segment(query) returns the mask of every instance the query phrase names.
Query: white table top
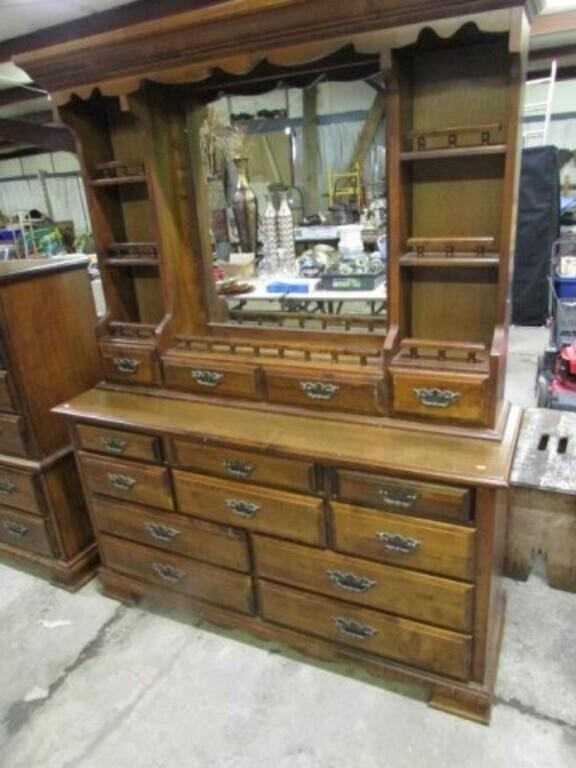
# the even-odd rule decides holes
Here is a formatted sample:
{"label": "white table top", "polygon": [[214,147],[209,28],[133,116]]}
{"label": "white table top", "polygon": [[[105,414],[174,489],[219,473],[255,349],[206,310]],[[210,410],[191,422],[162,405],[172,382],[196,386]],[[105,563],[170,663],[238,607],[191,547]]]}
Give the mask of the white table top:
{"label": "white table top", "polygon": [[[225,295],[225,299],[230,302],[245,301],[279,301],[288,299],[305,302],[336,301],[386,301],[387,297],[386,282],[383,276],[373,290],[352,291],[348,290],[316,290],[315,288],[320,278],[293,278],[280,275],[275,277],[265,278],[258,278],[246,281],[255,286],[254,291],[245,294]],[[275,282],[287,282],[308,285],[310,290],[306,293],[295,292],[277,293],[270,293],[266,291],[267,284]]]}

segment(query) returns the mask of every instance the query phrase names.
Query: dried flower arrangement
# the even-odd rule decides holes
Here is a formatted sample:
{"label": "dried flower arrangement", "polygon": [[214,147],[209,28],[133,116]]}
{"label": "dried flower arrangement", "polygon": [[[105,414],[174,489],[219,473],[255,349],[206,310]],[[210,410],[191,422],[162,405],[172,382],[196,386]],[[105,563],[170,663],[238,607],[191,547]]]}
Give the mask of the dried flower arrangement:
{"label": "dried flower arrangement", "polygon": [[249,157],[252,147],[252,139],[240,125],[231,125],[224,123],[213,107],[208,105],[206,117],[202,125],[200,132],[201,145],[210,175],[216,175],[221,168],[221,161],[219,156],[223,156],[227,162],[236,159]]}

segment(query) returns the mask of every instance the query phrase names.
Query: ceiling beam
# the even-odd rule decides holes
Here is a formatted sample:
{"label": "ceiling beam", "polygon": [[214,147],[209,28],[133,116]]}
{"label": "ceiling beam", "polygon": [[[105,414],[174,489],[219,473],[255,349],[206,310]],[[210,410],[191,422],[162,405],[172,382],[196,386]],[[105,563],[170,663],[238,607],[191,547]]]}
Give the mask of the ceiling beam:
{"label": "ceiling beam", "polygon": [[561,59],[569,57],[576,56],[576,45],[571,45],[567,46],[555,46],[547,48],[539,48],[530,52],[529,59],[529,63],[541,61],[547,61],[551,59],[558,59],[560,67],[561,63]]}
{"label": "ceiling beam", "polygon": [[17,54],[66,42],[70,40],[107,32],[135,24],[216,4],[222,0],[161,0],[139,0],[132,3],[51,27],[0,42],[0,61],[8,61]]}
{"label": "ceiling beam", "polygon": [[34,83],[30,83],[25,87],[21,86],[11,87],[6,89],[0,90],[0,107],[7,106],[16,103],[39,98],[46,94],[46,92]]}
{"label": "ceiling beam", "polygon": [[8,141],[19,144],[23,143],[33,145],[51,151],[64,151],[75,152],[76,148],[73,135],[68,129],[62,126],[50,126],[40,125],[17,119],[0,119],[0,140]]}

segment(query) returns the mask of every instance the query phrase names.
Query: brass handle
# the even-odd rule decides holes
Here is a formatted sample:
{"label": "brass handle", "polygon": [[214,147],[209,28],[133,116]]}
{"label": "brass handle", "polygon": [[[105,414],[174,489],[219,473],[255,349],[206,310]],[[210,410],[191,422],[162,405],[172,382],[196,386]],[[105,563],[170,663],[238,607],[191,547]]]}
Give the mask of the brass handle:
{"label": "brass handle", "polygon": [[384,543],[385,549],[404,554],[409,554],[420,548],[422,542],[412,538],[402,536],[398,534],[393,534],[383,531],[377,532],[377,539]]}
{"label": "brass handle", "polygon": [[169,565],[155,562],[151,565],[153,570],[162,580],[172,583],[178,583],[186,576],[186,572]]}
{"label": "brass handle", "polygon": [[254,466],[250,463],[237,460],[225,459],[227,460],[223,460],[222,465],[227,472],[234,477],[247,478],[251,475],[254,470]]}
{"label": "brass handle", "polygon": [[336,570],[327,570],[327,574],[330,581],[340,588],[346,591],[356,593],[364,593],[376,586],[377,582],[368,578],[359,576],[353,573]]}
{"label": "brass handle", "polygon": [[4,521],[3,526],[8,533],[15,536],[21,538],[28,534],[30,529],[25,526],[12,521]]}
{"label": "brass handle", "polygon": [[203,370],[191,370],[190,373],[191,378],[197,383],[202,386],[209,387],[214,387],[218,386],[224,377],[224,375],[215,371]]}
{"label": "brass handle", "polygon": [[253,517],[260,510],[260,506],[244,500],[232,499],[227,499],[226,502],[227,507],[233,512],[239,516],[248,518]]}
{"label": "brass handle", "polygon": [[10,495],[17,490],[17,486],[9,480],[5,479],[0,479],[0,494],[5,496]]}
{"label": "brass handle", "polygon": [[116,455],[120,455],[124,453],[128,445],[128,442],[122,439],[113,437],[102,437],[101,441],[106,451],[107,451]]}
{"label": "brass handle", "polygon": [[335,384],[320,382],[302,381],[299,385],[300,389],[306,393],[311,399],[320,400],[330,400],[339,392],[340,386]]}
{"label": "brass handle", "polygon": [[378,632],[378,630],[370,625],[362,624],[354,620],[339,617],[334,619],[338,631],[343,635],[359,640],[367,640],[375,636]]}
{"label": "brass handle", "polygon": [[378,494],[385,505],[398,508],[409,509],[413,507],[419,497],[418,493],[399,488],[387,487],[378,489]]}
{"label": "brass handle", "polygon": [[182,532],[174,528],[158,523],[146,523],[144,527],[149,534],[155,539],[162,542],[170,542]]}
{"label": "brass handle", "polygon": [[108,473],[107,476],[112,485],[116,488],[128,492],[132,490],[136,484],[136,480],[133,478],[127,475],[115,473]]}
{"label": "brass handle", "polygon": [[126,357],[114,357],[113,360],[115,366],[118,371],[124,373],[132,374],[137,372],[140,366],[141,362],[137,359]]}
{"label": "brass handle", "polygon": [[460,399],[460,393],[450,390],[435,388],[414,388],[413,392],[421,404],[428,407],[443,408],[448,408],[455,404]]}

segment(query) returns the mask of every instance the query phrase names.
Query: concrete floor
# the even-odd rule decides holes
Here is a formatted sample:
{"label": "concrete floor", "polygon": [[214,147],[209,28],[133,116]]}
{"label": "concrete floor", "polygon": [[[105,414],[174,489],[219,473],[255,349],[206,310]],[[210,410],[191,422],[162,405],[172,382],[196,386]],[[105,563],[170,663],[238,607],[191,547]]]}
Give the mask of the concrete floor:
{"label": "concrete floor", "polygon": [[[426,708],[416,691],[377,683],[336,665],[303,663],[296,656],[190,620],[128,608],[101,596],[95,581],[73,596],[25,574],[0,565],[0,768],[405,768],[574,768],[576,764],[576,596],[549,589],[537,573],[525,584],[508,581],[509,607],[492,726],[488,728]],[[513,329],[508,396],[522,405],[530,405],[535,357],[545,344],[546,334],[540,329]]]}

